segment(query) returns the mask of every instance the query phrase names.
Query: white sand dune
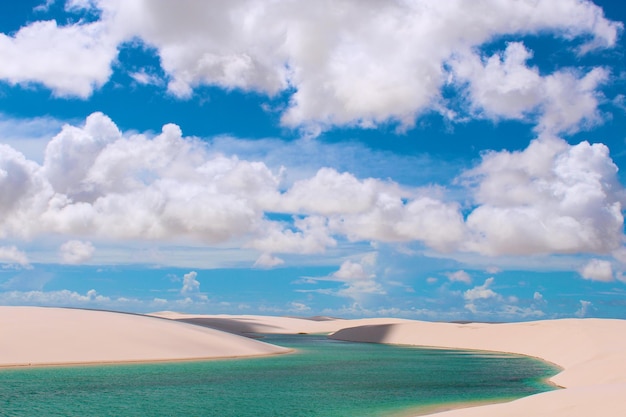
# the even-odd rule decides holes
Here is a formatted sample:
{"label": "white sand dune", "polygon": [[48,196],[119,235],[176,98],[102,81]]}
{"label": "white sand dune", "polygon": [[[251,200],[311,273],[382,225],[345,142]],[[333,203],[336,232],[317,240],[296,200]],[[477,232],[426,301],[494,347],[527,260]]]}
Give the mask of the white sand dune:
{"label": "white sand dune", "polygon": [[511,402],[443,412],[435,415],[442,417],[585,417],[593,415],[605,417],[626,417],[626,320],[586,319],[563,319],[522,323],[500,324],[453,324],[447,323],[411,322],[361,326],[339,330],[331,338],[353,341],[483,350],[522,354],[541,358],[562,367],[563,371],[550,380],[554,383],[567,389],[535,395]]}
{"label": "white sand dune", "polygon": [[381,318],[350,320],[327,318],[320,318],[308,319],[292,317],[265,316],[255,315],[210,315],[186,314],[168,311],[163,311],[149,314],[152,316],[170,319],[218,329],[232,333],[243,334],[257,333],[274,334],[296,334],[300,333],[313,334],[324,334],[331,333],[344,328],[365,325],[378,325],[394,323],[405,323],[411,321],[403,319]]}
{"label": "white sand dune", "polygon": [[178,360],[214,358],[241,357],[285,353],[290,350],[247,338],[216,330],[184,323],[145,316],[101,311],[55,308],[27,307],[0,307],[0,366],[17,366],[120,362]]}

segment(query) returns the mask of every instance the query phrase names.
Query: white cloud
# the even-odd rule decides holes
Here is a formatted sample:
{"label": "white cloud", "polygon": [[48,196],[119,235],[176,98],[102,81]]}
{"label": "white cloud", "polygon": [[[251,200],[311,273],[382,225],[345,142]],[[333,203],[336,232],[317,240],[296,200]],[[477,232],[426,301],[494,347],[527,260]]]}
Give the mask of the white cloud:
{"label": "white cloud", "polygon": [[533,54],[521,43],[512,42],[508,44],[505,51],[482,59],[476,53],[454,59],[452,63],[454,74],[460,81],[468,83],[468,88],[472,105],[485,113],[486,117],[495,118],[503,117],[514,119],[523,119],[527,113],[534,110],[541,103],[542,79],[537,68],[530,68],[526,66],[526,62]]}
{"label": "white cloud", "polygon": [[165,125],[162,133],[153,138],[142,135],[123,137],[113,122],[104,115],[96,113],[88,117],[84,127],[66,126],[47,146],[43,167],[27,159],[9,147],[0,145],[0,186],[3,191],[0,197],[0,235],[31,236],[43,233],[67,233],[83,236],[141,239],[165,239],[177,236],[190,236],[208,243],[215,243],[254,233],[264,225],[263,209],[277,193],[278,180],[264,164],[209,154],[206,147],[193,139],[182,139],[179,127],[172,125]]}
{"label": "white cloud", "polygon": [[586,317],[589,313],[593,306],[592,302],[584,300],[580,300],[580,307],[575,313],[576,316],[582,318]]}
{"label": "white cloud", "polygon": [[366,266],[362,263],[357,263],[349,260],[342,263],[339,270],[333,273],[332,276],[337,279],[345,282],[349,281],[358,280],[369,279],[374,277],[375,275],[370,273],[366,271]]}
{"label": "white cloud", "polygon": [[84,306],[107,305],[113,301],[117,301],[108,297],[100,295],[93,289],[88,291],[84,295],[77,292],[68,290],[50,291],[16,291],[0,292],[0,304],[7,305],[34,305],[57,306]]}
{"label": "white cloud", "polygon": [[343,262],[338,270],[326,277],[311,277],[306,279],[310,281],[330,281],[344,283],[343,287],[337,290],[306,290],[300,292],[314,292],[350,298],[360,304],[367,301],[372,295],[383,295],[387,293],[377,280],[375,270],[378,254],[374,252],[361,257],[358,261],[347,260]]}
{"label": "white cloud", "polygon": [[583,278],[588,280],[606,282],[610,282],[614,281],[613,269],[610,261],[598,259],[592,259],[579,270],[580,274]]}
{"label": "white cloud", "polygon": [[[449,113],[441,96],[441,89],[449,75],[446,63],[454,56],[469,55],[472,50],[500,36],[546,33],[568,40],[578,37],[589,41],[579,52],[595,48],[614,46],[621,25],[605,18],[600,8],[589,1],[569,0],[523,0],[519,1],[489,0],[477,4],[459,0],[432,3],[427,0],[374,2],[346,1],[339,7],[331,0],[308,2],[249,0],[234,2],[82,0],[68,3],[66,10],[98,9],[100,20],[61,25],[53,21],[34,22],[22,28],[13,36],[0,35],[0,55],[8,57],[0,70],[0,78],[14,84],[42,83],[59,95],[86,97],[110,79],[112,62],[116,59],[119,45],[130,40],[139,40],[157,51],[163,71],[169,79],[168,91],[179,97],[189,97],[197,86],[207,85],[261,92],[270,96],[292,90],[287,109],[282,116],[283,124],[316,131],[332,125],[357,125],[368,127],[392,120],[404,127],[411,126],[418,115],[432,110]],[[571,102],[580,92],[566,95],[567,80],[560,79],[546,90],[549,97],[566,98],[573,115],[556,117],[547,100],[544,119],[556,126],[566,127],[595,110]],[[477,80],[492,69],[477,65],[472,78]],[[583,96],[589,98],[598,79],[589,79]],[[510,103],[510,91],[490,90],[492,96],[502,95]],[[523,109],[512,104],[505,112],[516,117]]]}
{"label": "white cloud", "polygon": [[197,279],[197,272],[191,271],[183,276],[183,285],[181,289],[181,294],[185,295],[194,294],[198,293],[200,289],[200,283]]}
{"label": "white cloud", "polygon": [[129,76],[139,84],[142,85],[154,85],[159,86],[163,84],[163,80],[158,76],[154,74],[151,74],[142,69],[140,71],[129,73]]}
{"label": "white cloud", "polygon": [[505,51],[483,59],[475,53],[455,59],[452,64],[454,74],[460,81],[468,83],[469,98],[472,106],[476,112],[492,119],[512,119],[533,120],[537,117],[538,131],[556,133],[563,131],[575,131],[583,124],[593,124],[601,119],[597,108],[601,97],[595,89],[609,78],[607,71],[601,68],[595,68],[586,74],[580,74],[572,69],[561,70],[546,76],[540,75],[538,67],[527,67],[526,62],[533,54],[521,43],[513,42],[508,44]]}
{"label": "white cloud", "polygon": [[467,290],[463,293],[463,297],[466,301],[465,308],[473,313],[478,313],[478,303],[482,301],[492,299],[501,300],[501,296],[493,290],[489,288],[494,282],[494,278],[492,277],[485,280],[484,284]]}
{"label": "white cloud", "polygon": [[465,245],[466,250],[492,255],[511,254],[517,255],[547,253],[569,253],[586,252],[607,253],[619,247],[622,239],[623,217],[622,212],[623,190],[617,179],[617,168],[610,157],[608,148],[604,145],[585,142],[573,146],[560,139],[543,137],[532,142],[526,150],[515,152],[491,152],[484,154],[480,165],[464,174],[464,178],[474,183],[475,200],[478,205],[469,215],[466,222],[472,237]]}
{"label": "white cloud", "polygon": [[282,208],[289,212],[312,213],[329,216],[339,214],[343,215],[355,213],[362,213],[371,210],[380,194],[385,193],[399,196],[403,194],[397,184],[373,179],[360,180],[349,173],[340,173],[331,168],[320,168],[313,178],[297,181],[285,194],[282,201]]}
{"label": "white cloud", "polygon": [[303,303],[297,302],[290,302],[288,305],[288,310],[291,311],[298,313],[305,313],[311,311],[311,308],[307,305]]}
{"label": "white cloud", "polygon": [[449,281],[454,282],[461,282],[467,284],[471,284],[472,280],[469,274],[463,270],[459,270],[459,271],[447,273],[445,274],[449,280]]}
{"label": "white cloud", "polygon": [[338,233],[344,234],[352,241],[369,240],[391,242],[423,241],[426,245],[445,252],[454,249],[459,241],[463,240],[465,233],[465,228],[458,204],[452,202],[448,203],[426,195],[416,197],[405,201],[400,194],[394,194],[382,192],[376,196],[376,200],[366,212],[331,217],[329,225],[332,230]]}
{"label": "white cloud", "polygon": [[10,235],[23,236],[27,235],[28,231],[24,229],[25,226],[38,227],[37,223],[31,223],[37,218],[37,213],[42,211],[52,195],[52,189],[36,163],[29,161],[20,153],[6,145],[0,144],[0,238]]}
{"label": "white cloud", "polygon": [[544,312],[531,306],[532,307],[521,307],[514,305],[505,305],[502,309],[495,313],[494,316],[507,317],[521,318],[525,319],[530,318],[538,318],[546,316]]}
{"label": "white cloud", "polygon": [[376,294],[385,294],[386,292],[381,285],[377,282],[375,270],[378,254],[375,252],[362,257],[359,262],[355,262],[348,260],[342,263],[339,270],[332,274],[331,279],[342,282],[346,285],[337,292],[338,295],[351,298],[361,304],[366,300],[368,296]]}
{"label": "white cloud", "polygon": [[290,189],[285,192],[276,207],[276,211],[283,211],[328,216],[328,232],[345,235],[351,240],[377,240],[389,242],[403,242],[422,239],[428,245],[444,251],[449,249],[463,237],[464,231],[463,221],[458,204],[445,202],[438,199],[438,189],[404,190],[397,183],[370,178],[361,180],[349,173],[340,173],[330,168],[322,168],[312,178],[296,181]]}
{"label": "white cloud", "polygon": [[490,274],[497,274],[502,272],[502,269],[496,266],[490,265],[492,266],[489,266],[484,270]]}
{"label": "white cloud", "polygon": [[70,240],[61,245],[60,249],[60,253],[63,263],[70,264],[80,264],[89,260],[94,256],[95,249],[92,243],[88,241]]}
{"label": "white cloud", "polygon": [[[491,255],[533,255],[542,254],[609,253],[621,247],[623,220],[621,210],[624,192],[617,179],[616,170],[605,145],[583,142],[574,146],[554,137],[543,137],[532,142],[526,150],[514,152],[490,152],[483,155],[481,163],[460,177],[474,197],[475,207],[469,208],[466,220],[459,203],[450,200],[445,187],[411,188],[373,178],[358,179],[354,174],[324,168],[287,186],[282,181],[284,170],[274,173],[265,163],[221,154],[208,144],[196,138],[183,137],[178,125],[165,125],[159,134],[122,133],[107,116],[94,112],[82,126],[66,125],[48,144],[42,164],[29,160],[9,146],[0,145],[0,239],[30,239],[51,234],[96,242],[131,240],[147,245],[155,241],[178,246],[249,250],[246,259],[252,263],[256,250],[269,254],[317,254],[350,242],[419,242],[436,251],[450,253],[457,251]],[[273,214],[279,214],[283,220],[273,220]],[[123,253],[124,259],[137,259]]]}
{"label": "white cloud", "polygon": [[0,68],[0,78],[12,84],[43,84],[59,96],[76,96],[85,98],[91,95],[93,91],[106,83],[112,74],[111,65],[117,54],[117,44],[122,40],[111,36],[111,29],[108,22],[100,21],[59,26],[54,20],[34,22],[22,28],[11,37],[0,33],[0,54],[3,58],[3,64]]}
{"label": "white cloud", "polygon": [[580,128],[598,124],[602,119],[597,107],[604,97],[595,90],[609,79],[609,72],[602,68],[595,68],[585,74],[579,74],[575,69],[567,69],[546,77],[545,82],[545,102],[542,107],[542,115],[536,130],[553,133],[562,131],[570,133],[575,132]]}
{"label": "white cloud", "polygon": [[246,246],[269,252],[306,254],[321,253],[325,251],[327,247],[332,247],[336,245],[336,240],[331,236],[330,231],[327,226],[327,220],[319,216],[312,216],[304,218],[296,218],[292,224],[295,231],[283,224],[277,223],[266,224],[260,235],[256,238],[249,242]]}
{"label": "white cloud", "polygon": [[280,258],[273,256],[268,253],[263,253],[255,262],[253,266],[261,268],[270,268],[284,264],[284,260]]}
{"label": "white cloud", "polygon": [[166,309],[178,311],[206,311],[207,297],[199,297],[170,300],[157,297],[149,300],[122,297],[114,298],[99,294],[94,288],[83,294],[66,289],[54,291],[10,291],[0,292],[0,305],[23,305],[69,307],[114,309],[122,311],[135,311],[146,312]]}
{"label": "white cloud", "polygon": [[0,264],[16,264],[25,267],[29,266],[29,261],[27,256],[24,252],[19,250],[16,246],[0,246]]}
{"label": "white cloud", "polygon": [[36,6],[35,6],[33,10],[36,12],[48,12],[49,8],[54,4],[56,0],[45,0],[45,2]]}

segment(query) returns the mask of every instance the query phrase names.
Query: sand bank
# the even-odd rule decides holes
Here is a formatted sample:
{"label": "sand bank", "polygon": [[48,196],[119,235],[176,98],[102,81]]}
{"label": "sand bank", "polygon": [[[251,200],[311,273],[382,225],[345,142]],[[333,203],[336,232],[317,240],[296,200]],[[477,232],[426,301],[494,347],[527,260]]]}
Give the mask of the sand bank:
{"label": "sand bank", "polygon": [[111,312],[71,309],[31,307],[0,307],[0,366],[56,365],[69,364],[158,361],[241,357],[287,353],[287,349],[221,331],[179,322],[138,315]]}
{"label": "sand bank", "polygon": [[343,340],[483,350],[522,354],[541,358],[562,367],[563,371],[550,380],[556,384],[567,389],[540,394],[507,403],[451,411],[435,414],[442,417],[573,417],[595,415],[606,417],[626,416],[626,320],[585,319],[566,319],[509,324],[452,324],[448,323],[410,322],[360,326],[340,330],[330,337]]}

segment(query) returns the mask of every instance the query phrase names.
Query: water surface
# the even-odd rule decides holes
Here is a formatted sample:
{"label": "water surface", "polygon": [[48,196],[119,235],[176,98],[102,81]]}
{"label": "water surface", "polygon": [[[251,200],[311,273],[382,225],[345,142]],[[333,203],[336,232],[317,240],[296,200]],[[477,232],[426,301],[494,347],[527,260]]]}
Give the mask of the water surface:
{"label": "water surface", "polygon": [[418,348],[345,342],[327,339],[323,336],[272,336],[265,338],[268,342],[297,349],[298,353],[250,359],[145,364],[11,369],[0,370],[0,416],[49,416],[228,417],[382,417],[409,410],[416,413],[420,408],[435,404],[485,400],[513,399],[553,389],[543,380],[558,371],[551,365],[528,357],[455,350]]}

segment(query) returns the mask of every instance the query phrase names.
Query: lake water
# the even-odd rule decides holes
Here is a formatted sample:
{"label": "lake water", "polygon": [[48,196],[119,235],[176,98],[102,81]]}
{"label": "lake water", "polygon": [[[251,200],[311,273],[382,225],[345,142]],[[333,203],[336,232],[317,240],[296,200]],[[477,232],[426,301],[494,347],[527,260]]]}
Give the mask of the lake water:
{"label": "lake water", "polygon": [[297,349],[298,353],[261,358],[148,364],[6,369],[0,371],[0,417],[51,416],[226,417],[372,417],[419,413],[421,408],[441,403],[512,399],[553,389],[543,380],[559,371],[549,364],[526,357],[454,350],[429,349],[343,342],[327,339],[323,336],[271,336],[265,337],[268,342]]}

